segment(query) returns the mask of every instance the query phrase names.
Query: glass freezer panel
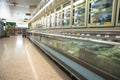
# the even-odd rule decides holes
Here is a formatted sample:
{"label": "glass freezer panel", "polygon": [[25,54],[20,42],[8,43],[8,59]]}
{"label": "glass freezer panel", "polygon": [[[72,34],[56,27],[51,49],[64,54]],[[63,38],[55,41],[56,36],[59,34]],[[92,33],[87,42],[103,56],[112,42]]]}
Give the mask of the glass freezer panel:
{"label": "glass freezer panel", "polygon": [[64,10],[63,17],[63,26],[65,27],[69,27],[70,23],[70,9],[66,10]]}
{"label": "glass freezer panel", "polygon": [[59,27],[60,25],[61,16],[61,12],[59,11],[57,12],[56,13],[56,26]]}
{"label": "glass freezer panel", "polygon": [[51,27],[54,27],[54,23],[55,19],[54,14],[53,12],[51,15]]}
{"label": "glass freezer panel", "polygon": [[112,19],[113,13],[112,15],[113,8],[113,4],[114,0],[90,0],[90,7],[89,11],[90,9],[89,16],[90,19],[89,20],[89,25],[92,26],[108,26],[112,24]]}
{"label": "glass freezer panel", "polygon": [[40,36],[41,35],[32,33],[32,38],[33,38],[38,41],[40,41]]}
{"label": "glass freezer panel", "polygon": [[50,26],[50,16],[47,16],[47,28],[51,27]]}
{"label": "glass freezer panel", "polygon": [[43,27],[45,28],[46,26],[46,18],[44,17],[42,17],[42,21],[41,22]]}
{"label": "glass freezer panel", "polygon": [[118,24],[120,24],[120,0],[119,2],[119,3],[118,9],[119,7],[118,11],[119,9],[118,14]]}
{"label": "glass freezer panel", "polygon": [[70,27],[70,13],[71,7],[70,2],[67,3],[62,6],[64,6],[63,10],[63,14],[62,25],[65,29],[66,28]]}
{"label": "glass freezer panel", "polygon": [[74,5],[73,14],[74,15],[73,20],[74,21],[73,24],[75,27],[85,26],[85,12],[86,8],[85,10],[86,5],[86,1],[84,0],[80,0],[76,1],[73,5]]}
{"label": "glass freezer panel", "polygon": [[46,28],[46,17],[44,17],[43,22],[44,28]]}
{"label": "glass freezer panel", "polygon": [[93,42],[86,41],[80,40],[76,40],[64,38],[57,37],[51,36],[46,36],[44,35],[41,40],[41,42],[45,44],[55,48],[60,51],[78,60],[82,60],[81,59],[86,62],[105,71],[114,75],[120,78],[120,46],[117,46],[108,44],[104,44]]}

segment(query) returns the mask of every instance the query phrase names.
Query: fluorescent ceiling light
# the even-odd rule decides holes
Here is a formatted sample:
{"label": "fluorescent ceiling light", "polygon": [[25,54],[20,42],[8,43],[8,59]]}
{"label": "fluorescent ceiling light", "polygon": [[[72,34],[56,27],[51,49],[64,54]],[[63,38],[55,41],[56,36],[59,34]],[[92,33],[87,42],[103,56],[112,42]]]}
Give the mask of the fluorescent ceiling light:
{"label": "fluorescent ceiling light", "polygon": [[33,17],[29,22],[33,20],[34,18],[40,14],[42,10],[43,10],[55,0],[50,0],[40,11],[39,9],[39,13],[38,11],[34,17],[33,15]]}

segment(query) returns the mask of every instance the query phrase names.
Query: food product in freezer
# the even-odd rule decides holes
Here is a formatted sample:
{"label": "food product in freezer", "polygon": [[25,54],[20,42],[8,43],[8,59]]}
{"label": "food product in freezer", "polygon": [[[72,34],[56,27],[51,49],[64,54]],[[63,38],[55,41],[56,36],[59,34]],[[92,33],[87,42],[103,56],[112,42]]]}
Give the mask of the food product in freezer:
{"label": "food product in freezer", "polygon": [[[86,14],[85,16],[86,12],[86,8],[85,10],[86,3],[86,0],[85,0],[82,2],[78,0],[78,3],[77,1],[78,4],[74,4],[73,16],[74,14],[73,23],[74,27],[77,26],[77,27],[84,26],[85,26],[85,18]],[[75,1],[75,3],[76,3],[76,2]]]}
{"label": "food product in freezer", "polygon": [[67,11],[65,15],[66,17],[70,17],[70,11]]}
{"label": "food product in freezer", "polygon": [[88,10],[90,10],[89,14],[90,14],[89,18],[90,18],[89,24],[92,26],[98,25],[96,26],[107,25],[111,25],[112,21],[113,12],[112,8],[113,10],[113,6],[112,6],[114,1],[112,0],[91,0],[92,2],[90,4],[90,9]]}
{"label": "food product in freezer", "polygon": [[80,14],[85,13],[85,8],[77,8],[76,13],[76,14]]}

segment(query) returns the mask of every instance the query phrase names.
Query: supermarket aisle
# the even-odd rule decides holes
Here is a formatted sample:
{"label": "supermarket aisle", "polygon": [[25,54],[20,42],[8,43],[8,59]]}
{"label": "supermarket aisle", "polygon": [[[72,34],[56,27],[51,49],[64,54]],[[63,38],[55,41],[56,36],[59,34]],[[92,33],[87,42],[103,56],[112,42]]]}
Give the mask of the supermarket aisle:
{"label": "supermarket aisle", "polygon": [[[48,58],[43,55],[42,56],[39,52],[26,38],[22,38],[21,36],[16,36],[18,37],[12,37],[8,38],[0,39],[0,80],[70,80],[66,75],[51,62]],[[53,67],[54,65],[54,69]]]}

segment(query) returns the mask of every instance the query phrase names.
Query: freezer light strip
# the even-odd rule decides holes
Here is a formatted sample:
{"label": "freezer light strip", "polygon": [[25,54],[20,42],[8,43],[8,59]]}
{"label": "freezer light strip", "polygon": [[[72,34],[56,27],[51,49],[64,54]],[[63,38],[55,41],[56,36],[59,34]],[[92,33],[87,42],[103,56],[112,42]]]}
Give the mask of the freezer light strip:
{"label": "freezer light strip", "polygon": [[37,12],[35,16],[33,16],[33,18],[28,22],[30,22],[37,16],[42,12],[40,11],[43,11],[47,6],[51,4],[54,0],[50,0],[42,9]]}

